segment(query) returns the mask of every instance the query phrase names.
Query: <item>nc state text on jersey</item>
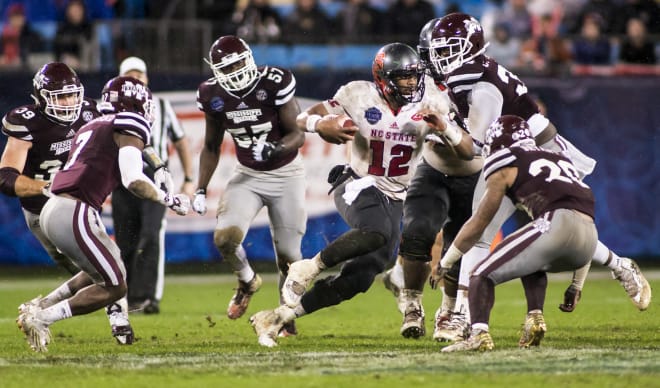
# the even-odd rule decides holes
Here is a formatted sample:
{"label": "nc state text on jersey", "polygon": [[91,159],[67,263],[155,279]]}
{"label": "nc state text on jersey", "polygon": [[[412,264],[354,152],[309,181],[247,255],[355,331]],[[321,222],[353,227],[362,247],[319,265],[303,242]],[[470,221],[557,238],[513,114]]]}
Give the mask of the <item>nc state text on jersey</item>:
{"label": "nc state text on jersey", "polygon": [[413,134],[406,134],[398,132],[394,132],[372,129],[370,135],[373,139],[374,137],[379,138],[383,138],[386,140],[398,141],[407,142],[416,142],[416,136]]}

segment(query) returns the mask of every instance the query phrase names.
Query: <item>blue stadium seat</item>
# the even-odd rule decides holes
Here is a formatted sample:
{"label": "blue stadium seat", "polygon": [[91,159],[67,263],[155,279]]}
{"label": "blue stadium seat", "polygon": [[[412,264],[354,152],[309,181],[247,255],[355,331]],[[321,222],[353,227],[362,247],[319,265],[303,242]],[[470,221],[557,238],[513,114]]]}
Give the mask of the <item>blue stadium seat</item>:
{"label": "blue stadium seat", "polygon": [[331,59],[330,52],[327,45],[296,45],[292,48],[290,61],[293,65],[290,67],[306,68],[329,67],[331,66]]}
{"label": "blue stadium seat", "polygon": [[291,67],[291,50],[285,45],[261,44],[250,44],[257,66],[266,65],[278,66],[287,68]]}
{"label": "blue stadium seat", "polygon": [[377,45],[346,45],[342,46],[329,46],[328,49],[330,51],[331,61],[330,66],[335,69],[346,68],[353,68],[366,69],[370,68],[375,54],[381,46]]}

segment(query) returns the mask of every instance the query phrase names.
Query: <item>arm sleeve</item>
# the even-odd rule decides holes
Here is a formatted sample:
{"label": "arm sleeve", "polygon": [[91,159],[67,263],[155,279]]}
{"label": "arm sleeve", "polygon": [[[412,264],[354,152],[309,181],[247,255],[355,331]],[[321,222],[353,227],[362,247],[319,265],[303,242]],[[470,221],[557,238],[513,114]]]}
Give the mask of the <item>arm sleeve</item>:
{"label": "arm sleeve", "polygon": [[467,121],[468,127],[472,136],[480,142],[484,144],[486,131],[490,124],[501,115],[503,104],[503,96],[496,86],[490,83],[484,82],[479,82],[474,87],[471,95],[471,99]]}
{"label": "arm sleeve", "polygon": [[142,172],[142,153],[138,148],[131,146],[124,146],[119,149],[118,158],[119,167],[121,175],[122,183],[127,189],[131,183],[138,181],[142,181],[151,186],[158,193],[158,197],[162,199],[165,195],[165,192],[156,187],[156,185]]}

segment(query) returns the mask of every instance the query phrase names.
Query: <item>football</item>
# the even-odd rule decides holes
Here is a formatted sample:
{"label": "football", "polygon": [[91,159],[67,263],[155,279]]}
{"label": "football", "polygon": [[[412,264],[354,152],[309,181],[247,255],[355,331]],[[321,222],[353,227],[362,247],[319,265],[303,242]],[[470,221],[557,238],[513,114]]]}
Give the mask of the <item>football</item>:
{"label": "football", "polygon": [[[345,115],[342,115],[338,117],[338,123],[344,128],[354,127],[355,125],[354,121],[349,117]],[[358,131],[355,131],[351,134],[354,134]]]}

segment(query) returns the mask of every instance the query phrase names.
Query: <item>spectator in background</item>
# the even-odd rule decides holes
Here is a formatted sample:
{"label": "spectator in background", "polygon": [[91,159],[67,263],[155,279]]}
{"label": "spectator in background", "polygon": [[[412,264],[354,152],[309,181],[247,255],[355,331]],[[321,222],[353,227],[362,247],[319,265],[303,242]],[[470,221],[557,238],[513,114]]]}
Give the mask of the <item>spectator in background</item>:
{"label": "spectator in background", "polygon": [[397,0],[388,10],[386,19],[388,22],[387,32],[392,35],[394,40],[416,47],[419,41],[419,33],[429,19],[433,18],[435,14],[433,6],[425,0]]}
{"label": "spectator in background", "polygon": [[[116,241],[126,268],[128,290],[127,294],[129,311],[155,315],[160,312],[160,302],[162,298],[164,285],[165,245],[164,239],[167,222],[165,216],[167,209],[165,205],[135,196],[131,191],[121,185],[112,191],[112,214]],[[153,95],[153,100],[155,108],[149,148],[164,162],[166,168],[169,159],[168,146],[171,142],[176,150],[180,160],[184,176],[180,192],[189,197],[194,194],[194,186],[192,182],[192,164],[187,137],[169,101]],[[145,62],[137,57],[128,57],[120,64],[119,75],[132,77],[147,85],[149,81]],[[152,179],[155,172],[145,163],[144,174]]]}
{"label": "spectator in background", "polygon": [[568,70],[568,65],[571,58],[571,54],[566,41],[559,35],[559,20],[555,13],[543,15],[535,19],[532,41],[533,41],[533,48],[539,58],[542,62],[542,70],[546,73],[555,75],[563,71]]}
{"label": "spectator in background", "polygon": [[383,31],[383,27],[381,22],[383,18],[380,11],[369,5],[368,0],[347,0],[345,6],[338,12],[334,23],[343,42],[350,43],[363,43],[373,41],[373,39]]}
{"label": "spectator in background", "polygon": [[513,37],[523,40],[529,38],[532,34],[532,17],[527,8],[526,0],[508,0],[507,4],[505,4],[496,19],[500,23],[505,23],[509,25],[512,37]]}
{"label": "spectator in background", "polygon": [[67,5],[64,19],[59,25],[54,40],[54,50],[56,60],[63,62],[75,69],[85,68],[89,65],[87,55],[88,47],[91,43],[93,28],[91,22],[87,19],[85,5],[82,0],[71,0]]}
{"label": "spectator in background", "polygon": [[263,43],[276,41],[280,38],[282,22],[278,14],[270,4],[270,0],[249,0],[245,6],[237,8],[232,17],[232,21],[237,25],[236,34],[248,42],[253,43]]}
{"label": "spectator in background", "polygon": [[520,40],[511,36],[509,24],[503,23],[499,23],[495,25],[493,37],[487,50],[488,55],[494,59],[500,64],[509,69],[515,68],[519,65],[518,61],[521,45]]}
{"label": "spectator in background", "polygon": [[296,0],[294,10],[286,19],[283,30],[283,35],[291,43],[301,44],[310,43],[326,43],[328,40],[328,32],[331,28],[331,23],[329,17],[320,7],[317,0]]}
{"label": "spectator in background", "polygon": [[617,34],[625,34],[627,29],[627,24],[630,19],[635,18],[642,20],[646,27],[647,31],[652,34],[660,34],[660,6],[655,0],[627,0],[620,8],[616,10],[616,18],[614,21],[615,26],[613,32]]}
{"label": "spectator in background", "polygon": [[628,20],[626,35],[621,45],[619,55],[619,60],[624,63],[645,64],[651,65],[656,63],[655,47],[652,41],[648,38],[645,25],[641,19],[633,18]]}
{"label": "spectator in background", "polygon": [[611,32],[614,25],[617,10],[617,6],[612,0],[589,0],[582,8],[576,23],[567,30],[569,34],[579,34],[585,19],[594,15],[598,15],[601,22],[601,32],[607,34]]}
{"label": "spectator in background", "polygon": [[3,27],[0,42],[0,67],[19,67],[27,64],[28,55],[32,52],[41,50],[42,43],[42,39],[40,35],[32,29],[26,19],[23,4],[15,3],[8,7],[7,12],[7,21]]}
{"label": "spectator in background", "polygon": [[601,33],[601,20],[597,14],[587,16],[584,20],[580,34],[573,42],[573,54],[574,62],[578,64],[589,65],[606,65],[610,64],[611,49],[611,45],[607,37]]}

